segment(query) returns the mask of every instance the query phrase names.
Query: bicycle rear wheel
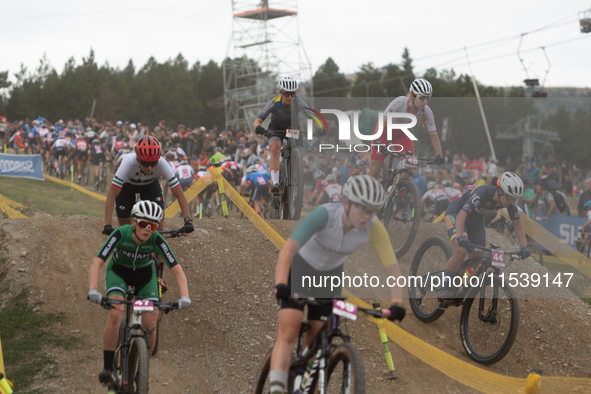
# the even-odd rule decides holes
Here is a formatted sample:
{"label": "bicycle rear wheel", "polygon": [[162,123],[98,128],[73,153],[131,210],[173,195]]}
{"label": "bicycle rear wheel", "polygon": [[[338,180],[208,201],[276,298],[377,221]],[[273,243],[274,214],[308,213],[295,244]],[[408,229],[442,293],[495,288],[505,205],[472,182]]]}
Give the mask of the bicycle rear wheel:
{"label": "bicycle rear wheel", "polygon": [[[264,358],[260,369],[255,382],[254,389],[254,394],[268,394],[270,391],[270,384],[269,380],[270,366],[271,357],[274,347],[271,347]],[[293,394],[293,384],[295,377],[295,371],[292,365],[288,376],[287,389],[288,394]],[[295,359],[292,353],[291,364],[293,363]]]}
{"label": "bicycle rear wheel", "polygon": [[492,282],[486,275],[482,287],[472,289],[465,299],[461,314],[460,325],[460,334],[462,343],[467,353],[474,361],[486,365],[491,365],[503,359],[510,350],[516,338],[519,325],[519,307],[517,298],[513,288],[507,285],[503,287],[501,279],[496,275]]}
{"label": "bicycle rear wheel", "polygon": [[355,345],[351,343],[344,343],[333,348],[328,359],[327,366],[326,393],[331,394],[342,393],[361,394],[365,393],[365,373],[363,361],[361,354]]}
{"label": "bicycle rear wheel", "polygon": [[82,175],[81,184],[86,186],[87,184],[88,186],[89,173],[88,166],[87,164],[84,168],[84,169],[81,174]]}
{"label": "bicycle rear wheel", "polygon": [[417,233],[421,215],[421,197],[417,186],[412,181],[402,180],[396,186],[393,192],[389,194],[386,207],[383,218],[383,223],[389,234],[392,245],[395,251],[396,257],[400,258],[407,253],[415,238]]}
{"label": "bicycle rear wheel", "polygon": [[439,286],[435,287],[434,283],[432,279],[435,275],[441,278],[441,274],[445,268],[447,262],[453,253],[451,246],[447,241],[439,237],[431,237],[424,241],[419,247],[413,259],[409,275],[409,301],[414,314],[421,321],[427,323],[437,320],[446,311],[440,308],[440,303],[437,299],[437,291]]}
{"label": "bicycle rear wheel", "polygon": [[139,394],[148,394],[149,372],[149,360],[147,346],[144,338],[140,337],[137,337],[132,339],[130,346],[129,357],[129,365],[127,377],[130,391]]}

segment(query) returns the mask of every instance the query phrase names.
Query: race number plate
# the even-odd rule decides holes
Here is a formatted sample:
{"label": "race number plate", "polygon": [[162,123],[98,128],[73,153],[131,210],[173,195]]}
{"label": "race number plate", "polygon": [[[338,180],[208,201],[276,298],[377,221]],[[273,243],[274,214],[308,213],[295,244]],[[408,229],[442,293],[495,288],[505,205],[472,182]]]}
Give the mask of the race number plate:
{"label": "race number plate", "polygon": [[133,303],[133,307],[134,311],[152,311],[154,310],[153,301],[135,300]]}
{"label": "race number plate", "polygon": [[333,307],[333,313],[342,317],[355,321],[357,318],[357,306],[346,302],[341,300],[334,300]]}
{"label": "race number plate", "polygon": [[286,138],[298,139],[300,131],[296,129],[287,129],[286,132]]}
{"label": "race number plate", "polygon": [[340,202],[341,200],[341,195],[337,193],[333,194],[332,198],[332,202]]}
{"label": "race number plate", "polygon": [[505,266],[505,255],[503,251],[493,250],[491,252],[492,262],[492,266],[504,268]]}
{"label": "race number plate", "polygon": [[405,156],[405,164],[407,168],[417,168],[418,166],[418,159],[415,157],[411,156],[407,156],[406,158]]}

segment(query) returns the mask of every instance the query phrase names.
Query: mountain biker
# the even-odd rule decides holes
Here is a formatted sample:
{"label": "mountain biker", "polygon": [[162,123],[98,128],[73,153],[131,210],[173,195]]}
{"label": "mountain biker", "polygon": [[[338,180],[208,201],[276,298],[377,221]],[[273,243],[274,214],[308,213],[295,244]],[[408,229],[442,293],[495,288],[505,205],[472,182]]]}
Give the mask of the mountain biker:
{"label": "mountain biker", "polygon": [[[57,138],[51,147],[51,150],[53,154],[55,162],[55,167],[58,175],[60,175],[60,171],[62,171],[62,167],[65,163],[69,150],[69,144],[62,134],[59,134]],[[60,156],[62,161],[61,163],[57,162]]]}
{"label": "mountain biker", "polygon": [[424,194],[421,200],[428,207],[433,206],[433,211],[434,217],[436,217],[443,213],[450,204],[450,200],[444,190],[438,188],[436,181],[429,181],[426,186],[427,190]]}
{"label": "mountain biker", "polygon": [[295,95],[299,85],[298,81],[294,77],[287,76],[281,78],[278,83],[279,95],[272,99],[263,109],[253,124],[256,134],[262,135],[268,132],[261,125],[271,113],[271,121],[268,128],[272,132],[269,136],[268,143],[271,156],[269,164],[271,175],[272,185],[271,192],[275,194],[279,193],[279,159],[281,152],[281,145],[286,136],[286,129],[300,129],[299,121],[298,117],[300,112],[307,112],[308,105],[300,98]]}
{"label": "mountain biker", "polygon": [[482,246],[486,246],[486,237],[484,215],[494,213],[499,209],[506,208],[514,228],[520,246],[521,258],[524,259],[530,256],[531,252],[527,248],[525,233],[515,201],[523,195],[524,185],[519,176],[512,172],[505,172],[498,178],[493,178],[493,184],[479,186],[467,192],[460,198],[450,204],[445,213],[445,221],[448,229],[447,233],[452,244],[453,254],[447,263],[444,273],[443,284],[437,293],[438,299],[445,299],[454,298],[456,292],[451,283],[455,276],[464,275],[458,271],[464,259],[478,256],[483,253],[468,253],[471,244]]}
{"label": "mountain biker", "polygon": [[326,178],[327,183],[324,187],[316,203],[316,207],[326,203],[334,203],[341,202],[343,186],[337,182],[337,177],[333,174],[329,174]]}
{"label": "mountain biker", "polygon": [[[133,207],[131,214],[134,222],[124,225],[113,231],[93,260],[89,274],[89,290],[88,297],[90,301],[101,304],[102,296],[97,287],[101,269],[113,251],[115,252],[108,264],[105,277],[105,296],[114,299],[123,300],[129,286],[135,286],[136,299],[158,301],[158,285],[151,253],[157,253],[162,257],[173,274],[178,285],[181,297],[178,301],[178,309],[188,309],[191,303],[186,277],[183,270],[167,242],[156,230],[163,218],[163,211],[157,203],[150,201],[139,201]],[[99,375],[99,381],[105,385],[113,381],[112,365],[117,343],[119,329],[124,313],[124,305],[114,305],[109,311],[103,339],[104,369]],[[145,312],[142,317],[142,325],[150,330],[150,349],[154,349],[158,312]]]}
{"label": "mountain biker", "polygon": [[457,189],[458,188],[451,186],[453,185],[451,180],[446,178],[442,180],[442,189],[446,194],[450,201],[454,201],[460,197],[462,196],[462,195],[461,191]]}
{"label": "mountain biker", "polygon": [[[410,151],[414,153],[414,145],[412,141],[402,130],[396,129],[392,131],[392,140],[388,142],[387,131],[387,119],[388,113],[394,112],[403,113],[411,113],[417,117],[417,124],[427,128],[431,139],[432,144],[437,156],[433,160],[435,164],[440,165],[444,162],[441,145],[436,129],[433,113],[427,104],[431,97],[433,92],[431,84],[425,79],[421,78],[417,78],[411,84],[407,96],[401,96],[394,99],[384,111],[382,125],[378,122],[374,128],[375,135],[380,125],[383,131],[377,142],[385,146],[377,146],[377,144],[372,144],[372,148],[370,169],[368,174],[377,178],[382,168],[385,157],[384,152],[389,144],[397,144],[402,146],[402,152]],[[403,123],[406,119],[399,119],[398,123]],[[396,117],[392,121],[396,123]]]}
{"label": "mountain biker", "polygon": [[[161,175],[167,180],[172,192],[177,199],[183,214],[185,224],[183,228],[185,232],[189,233],[194,231],[186,198],[182,191],[178,180],[173,171],[164,158],[161,157],[161,146],[158,140],[150,136],[144,136],[139,139],[135,147],[135,152],[127,155],[114,176],[106,200],[103,234],[109,235],[113,232],[112,221],[112,213],[115,206],[119,225],[131,224],[132,220],[130,216],[131,210],[135,202],[136,194],[140,193],[140,199],[154,201],[164,210],[162,191],[158,179]],[[162,230],[164,220],[161,220],[159,229]]]}
{"label": "mountain biker", "polygon": [[[383,205],[386,197],[383,188],[375,178],[365,175],[350,178],[343,188],[343,204],[326,204],[316,208],[308,214],[292,233],[279,255],[275,278],[275,294],[278,300],[278,332],[270,364],[271,393],[283,393],[287,380],[291,353],[297,339],[303,315],[303,307],[289,299],[292,293],[302,293],[296,284],[304,271],[317,275],[341,275],[343,271],[343,264],[349,254],[353,253],[360,247],[371,242],[375,249],[379,259],[388,275],[396,278],[401,274],[397,262],[387,231],[375,215]],[[308,306],[308,318],[312,324],[310,329],[305,333],[304,347],[310,344],[325,322],[321,321],[332,312],[332,303],[318,307]],[[391,320],[402,320],[406,312],[402,304],[402,287],[391,287]],[[341,294],[340,287],[329,293],[333,297]]]}
{"label": "mountain biker", "polygon": [[86,162],[88,158],[89,145],[85,138],[79,136],[73,143],[75,159],[77,160],[77,172],[78,172],[77,176],[78,182],[80,181],[82,172],[86,166]]}
{"label": "mountain biker", "polygon": [[591,227],[591,201],[587,201],[583,206],[583,211],[585,216],[589,220],[578,230],[583,234],[575,240],[575,245],[577,250],[582,253],[583,249],[584,241],[589,238],[589,231]]}
{"label": "mountain biker", "polygon": [[315,206],[316,203],[318,198],[321,194],[325,186],[327,185],[326,176],[324,172],[320,170],[316,170],[315,174],[314,175],[314,179],[316,183],[313,193],[308,202],[308,204]]}
{"label": "mountain biker", "polygon": [[100,162],[104,162],[106,159],[104,148],[100,145],[100,140],[95,138],[92,142],[90,149],[90,153],[93,165],[94,165],[95,181],[95,187],[99,179],[99,168]]}
{"label": "mountain biker", "polygon": [[260,169],[255,165],[254,165],[247,168],[246,175],[242,180],[241,185],[252,191],[252,200],[254,204],[255,211],[262,216],[262,210],[260,204],[261,199],[269,192],[269,188],[270,176],[268,170]]}

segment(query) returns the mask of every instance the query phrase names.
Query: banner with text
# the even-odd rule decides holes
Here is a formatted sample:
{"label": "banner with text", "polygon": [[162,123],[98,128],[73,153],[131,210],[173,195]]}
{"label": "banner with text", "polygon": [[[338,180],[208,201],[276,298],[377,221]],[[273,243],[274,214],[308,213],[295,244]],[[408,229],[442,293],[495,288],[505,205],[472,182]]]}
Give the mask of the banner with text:
{"label": "banner with text", "polygon": [[29,178],[41,180],[45,180],[42,167],[41,155],[18,155],[0,154],[0,176],[5,176]]}
{"label": "banner with text", "polygon": [[575,249],[575,239],[581,236],[579,229],[588,221],[584,218],[572,216],[568,216],[556,214],[552,214],[546,221],[541,220],[541,216],[535,219],[537,223],[555,236],[561,241]]}

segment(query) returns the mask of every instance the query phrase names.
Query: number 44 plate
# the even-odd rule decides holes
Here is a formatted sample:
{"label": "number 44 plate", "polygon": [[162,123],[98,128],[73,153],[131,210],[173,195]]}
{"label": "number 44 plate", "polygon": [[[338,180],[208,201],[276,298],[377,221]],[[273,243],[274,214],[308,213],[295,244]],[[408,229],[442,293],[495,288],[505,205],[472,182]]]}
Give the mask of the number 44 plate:
{"label": "number 44 plate", "polygon": [[357,318],[357,306],[353,304],[340,300],[334,300],[333,307],[333,313],[342,317],[355,321]]}
{"label": "number 44 plate", "polygon": [[503,251],[493,250],[491,251],[492,265],[492,266],[504,268],[505,266],[505,255]]}
{"label": "number 44 plate", "polygon": [[133,309],[136,311],[152,311],[154,310],[153,301],[135,300],[133,303]]}

